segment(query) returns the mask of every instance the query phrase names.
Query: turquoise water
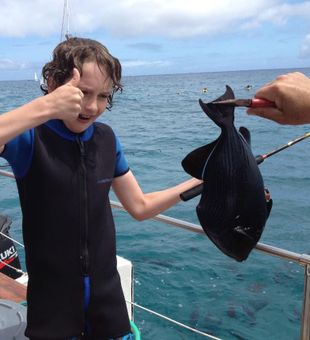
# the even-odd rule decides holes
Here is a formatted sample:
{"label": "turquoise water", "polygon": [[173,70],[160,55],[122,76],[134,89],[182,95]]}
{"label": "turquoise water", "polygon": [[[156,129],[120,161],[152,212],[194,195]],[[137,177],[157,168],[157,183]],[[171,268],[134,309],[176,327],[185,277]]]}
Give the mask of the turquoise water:
{"label": "turquoise water", "polygon": [[[124,212],[115,211],[118,254],[131,260],[134,266],[135,298],[137,303],[191,326],[224,339],[281,339],[286,340],[299,339],[303,291],[303,266],[253,251],[245,263],[239,263],[223,255],[206,237],[153,221],[136,222]],[[125,89],[121,95],[116,95],[114,106],[111,112],[106,112],[101,119],[112,126],[121,139],[129,164],[144,191],[155,191],[178,183],[188,178],[182,169],[180,162],[188,152],[215,139],[219,134],[219,129],[207,118],[198,105],[198,98],[209,101],[222,94],[227,83],[233,88],[237,97],[252,97],[259,86],[288,70],[249,71],[131,77],[123,78]],[[274,205],[260,242],[300,253],[310,254],[310,140],[306,140],[266,160],[260,167],[265,183],[272,195]],[[266,153],[309,131],[309,126],[283,126],[255,117],[248,117],[243,108],[236,111],[235,125],[248,127],[252,134],[252,146],[254,154]],[[142,339],[204,339],[202,335],[196,335],[136,308],[135,321],[141,332]],[[4,112],[40,94],[37,83],[30,81],[0,82],[0,112]],[[12,236],[21,241],[21,219],[16,187],[13,180],[0,176],[0,212],[13,218]],[[167,211],[166,215],[198,224],[195,212],[198,197],[188,202],[183,202]],[[250,91],[243,89],[248,84],[254,85]],[[304,69],[303,72],[310,76],[310,69]],[[209,88],[207,93],[201,92],[204,87]]]}

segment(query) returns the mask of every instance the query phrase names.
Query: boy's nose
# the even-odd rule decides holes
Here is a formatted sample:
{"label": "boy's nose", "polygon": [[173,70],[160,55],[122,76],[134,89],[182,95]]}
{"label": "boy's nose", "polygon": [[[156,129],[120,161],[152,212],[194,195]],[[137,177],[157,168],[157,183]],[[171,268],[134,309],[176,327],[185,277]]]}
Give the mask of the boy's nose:
{"label": "boy's nose", "polygon": [[84,108],[85,106],[85,109],[86,113],[91,114],[96,114],[98,110],[98,107],[97,100],[93,99],[91,99],[86,102]]}

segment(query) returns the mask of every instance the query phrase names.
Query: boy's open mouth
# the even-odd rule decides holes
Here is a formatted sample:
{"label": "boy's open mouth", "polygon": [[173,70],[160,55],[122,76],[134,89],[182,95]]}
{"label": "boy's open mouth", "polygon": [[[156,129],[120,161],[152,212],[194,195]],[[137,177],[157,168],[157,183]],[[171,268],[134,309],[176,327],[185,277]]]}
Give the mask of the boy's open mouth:
{"label": "boy's open mouth", "polygon": [[85,120],[89,120],[91,118],[82,114],[79,114],[78,118],[79,116],[79,119]]}

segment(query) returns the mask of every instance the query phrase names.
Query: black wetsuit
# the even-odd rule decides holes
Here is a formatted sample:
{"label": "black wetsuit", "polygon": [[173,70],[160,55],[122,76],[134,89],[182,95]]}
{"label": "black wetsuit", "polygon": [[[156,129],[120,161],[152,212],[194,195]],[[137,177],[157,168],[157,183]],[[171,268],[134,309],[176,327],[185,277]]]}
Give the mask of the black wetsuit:
{"label": "black wetsuit", "polygon": [[[53,126],[43,125],[33,130],[31,160],[24,175],[17,177],[17,182],[23,216],[23,233],[25,246],[27,270],[29,275],[27,299],[28,303],[28,323],[25,335],[33,339],[63,339],[82,334],[85,330],[86,320],[89,325],[92,340],[102,340],[119,337],[130,332],[130,327],[127,310],[116,266],[115,229],[108,196],[112,180],[115,176],[115,166],[117,157],[116,138],[113,132],[107,125],[96,123],[81,136],[66,132],[64,125],[60,130],[58,121]],[[89,276],[90,288],[90,299],[86,313],[83,306],[84,294],[84,278]],[[124,166],[123,173],[128,172],[128,167]],[[6,156],[6,149],[2,156]]]}

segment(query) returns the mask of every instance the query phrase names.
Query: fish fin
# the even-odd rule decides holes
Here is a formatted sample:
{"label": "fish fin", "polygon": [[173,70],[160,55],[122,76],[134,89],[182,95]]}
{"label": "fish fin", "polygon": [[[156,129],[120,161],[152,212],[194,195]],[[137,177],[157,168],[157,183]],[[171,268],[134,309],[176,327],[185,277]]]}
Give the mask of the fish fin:
{"label": "fish fin", "polygon": [[211,153],[214,149],[218,141],[218,139],[211,143],[204,146],[198,148],[189,153],[182,161],[181,163],[183,168],[187,173],[196,178],[201,179],[202,179],[203,171],[208,158]]}
{"label": "fish fin", "polygon": [[[205,103],[200,99],[199,98],[199,103],[202,109],[208,116],[211,120],[212,120],[220,127],[227,125],[232,125],[234,120],[234,106],[214,104],[212,102],[206,103]],[[227,85],[226,86],[226,90],[224,94],[215,100],[214,101],[214,102],[219,101],[230,99],[234,99],[235,97],[232,89]]]}
{"label": "fish fin", "polygon": [[249,146],[251,146],[251,135],[249,130],[245,127],[240,127],[239,130],[239,132],[243,137]]}

